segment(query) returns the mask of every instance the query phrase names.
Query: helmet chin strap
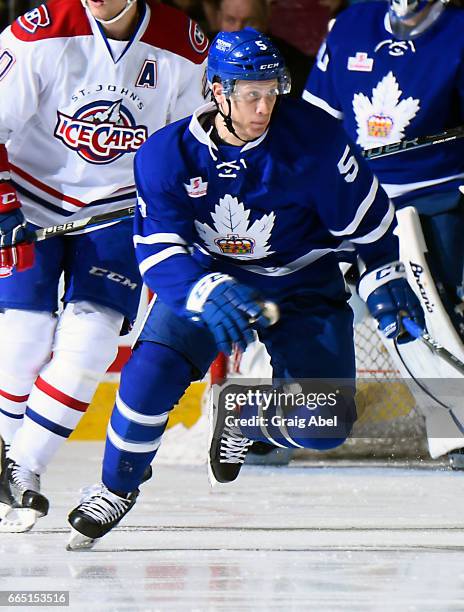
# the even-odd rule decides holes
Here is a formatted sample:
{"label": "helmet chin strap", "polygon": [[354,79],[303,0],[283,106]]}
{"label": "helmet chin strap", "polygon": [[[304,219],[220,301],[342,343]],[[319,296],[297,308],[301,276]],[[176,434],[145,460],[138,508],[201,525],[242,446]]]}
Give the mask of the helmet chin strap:
{"label": "helmet chin strap", "polygon": [[246,144],[258,140],[261,136],[252,139],[246,140],[240,137],[237,133],[233,125],[233,122],[231,116],[231,102],[228,97],[227,100],[229,111],[226,115],[221,109],[216,99],[214,99],[218,112],[224,120],[225,125],[228,131],[238,139]]}
{"label": "helmet chin strap", "polygon": [[233,125],[233,122],[231,116],[231,101],[227,97],[227,101],[229,110],[228,114],[225,114],[221,109],[219,105],[215,99],[217,110],[221,116],[224,120],[225,125],[228,131],[238,139],[245,143],[251,142],[256,139],[249,140],[245,140],[240,137],[237,133]]}
{"label": "helmet chin strap", "polygon": [[[137,0],[126,0],[126,5],[117,15],[110,19],[106,20],[100,18],[94,17],[94,19],[103,25],[110,25],[116,22],[124,16],[131,8],[133,4],[137,2]],[[88,4],[88,0],[81,0],[84,7],[90,10]]]}

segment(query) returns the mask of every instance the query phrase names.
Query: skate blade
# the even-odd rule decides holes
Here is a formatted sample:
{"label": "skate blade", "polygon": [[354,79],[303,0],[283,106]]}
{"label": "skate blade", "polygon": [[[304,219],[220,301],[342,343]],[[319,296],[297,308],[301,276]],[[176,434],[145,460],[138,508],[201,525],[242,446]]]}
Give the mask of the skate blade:
{"label": "skate blade", "polygon": [[208,478],[211,488],[214,489],[219,483],[216,479],[213,472],[211,467],[210,460],[209,451],[213,440],[214,428],[214,420],[213,411],[211,405],[213,401],[212,389],[210,392],[211,394],[209,399],[210,405],[208,408],[208,421],[209,427],[207,445],[207,462],[206,460]]}
{"label": "skate blade", "polygon": [[13,508],[9,505],[4,503],[0,503],[0,520],[2,520],[12,509]]}
{"label": "skate blade", "polygon": [[0,521],[0,533],[22,533],[31,530],[37,521],[42,515],[36,511],[28,508],[9,508],[7,514],[2,517]]}
{"label": "skate blade", "polygon": [[90,550],[94,545],[100,538],[93,539],[86,536],[79,532],[72,527],[70,537],[66,546],[66,550],[71,551]]}
{"label": "skate blade", "polygon": [[210,462],[208,456],[207,465],[208,478],[211,488],[214,489],[222,484],[224,484],[217,481],[211,468]]}

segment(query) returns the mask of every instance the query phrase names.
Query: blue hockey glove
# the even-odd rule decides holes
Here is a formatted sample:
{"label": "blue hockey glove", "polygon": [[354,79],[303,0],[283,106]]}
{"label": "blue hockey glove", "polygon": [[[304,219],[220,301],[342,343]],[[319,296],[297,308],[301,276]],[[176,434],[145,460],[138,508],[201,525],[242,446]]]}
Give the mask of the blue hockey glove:
{"label": "blue hockey glove", "polygon": [[366,273],[361,277],[358,286],[358,292],[360,296],[366,303],[372,315],[379,323],[379,328],[386,337],[391,339],[396,338],[399,344],[410,342],[416,338],[402,328],[401,321],[403,317],[408,317],[423,329],[425,329],[424,313],[417,297],[407,281],[403,264],[399,262],[394,262],[382,267]]}
{"label": "blue hockey glove", "polygon": [[230,276],[218,273],[210,273],[203,277],[193,286],[186,303],[186,309],[193,315],[191,320],[201,320],[208,328],[214,336],[219,351],[231,355],[234,343],[243,351],[249,343],[254,341],[252,326],[268,327],[272,322],[264,316],[263,305],[259,295],[253,290],[246,286],[239,284]]}
{"label": "blue hockey glove", "polygon": [[0,278],[11,275],[13,269],[15,268],[19,271],[23,271],[29,269],[34,264],[34,233],[27,228],[26,221],[20,209],[19,208],[0,214]]}

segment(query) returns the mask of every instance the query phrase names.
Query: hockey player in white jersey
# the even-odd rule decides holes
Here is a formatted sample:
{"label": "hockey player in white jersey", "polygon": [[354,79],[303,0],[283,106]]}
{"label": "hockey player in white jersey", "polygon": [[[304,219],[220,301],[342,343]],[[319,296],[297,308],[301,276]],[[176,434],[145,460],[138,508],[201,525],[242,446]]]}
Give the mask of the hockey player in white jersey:
{"label": "hockey player in white jersey", "polygon": [[[214,411],[214,430],[208,460],[213,480],[228,483],[237,477],[252,440],[275,441],[283,447],[325,449],[343,444],[355,421],[353,321],[335,251],[356,248],[368,266],[360,284],[361,292],[386,335],[399,336],[402,316],[410,316],[423,326],[423,313],[398,261],[397,240],[393,234],[395,209],[336,119],[302,101],[285,98],[291,84],[281,55],[268,38],[248,27],[239,33],[220,32],[213,43],[208,58],[208,77],[214,101],[198,109],[190,119],[182,120],[155,133],[136,155],[135,172],[138,194],[134,243],[144,281],[159,296],[152,303],[132,356],[121,375],[121,384],[108,428],[101,484],[91,490],[68,517],[76,532],[69,547],[87,546],[112,529],[134,505],[143,474],[158,450],[171,408],[183,394],[191,381],[202,377],[219,350],[230,354],[233,343],[243,348],[253,340],[253,325],[271,355],[276,388],[296,380],[322,392],[315,403],[307,394],[302,404],[285,409],[272,402],[261,421],[261,404],[246,403],[239,411],[220,403]],[[269,320],[263,302],[278,302],[280,319]]]}
{"label": "hockey player in white jersey", "polygon": [[[48,500],[40,493],[39,478],[59,446],[69,437],[92,399],[98,383],[116,355],[119,335],[126,332],[137,311],[141,281],[133,250],[131,219],[86,233],[42,241],[34,247],[32,230],[95,214],[121,209],[135,203],[133,156],[152,132],[191,113],[204,99],[206,50],[209,43],[196,24],[181,12],[155,2],[140,0],[53,0],[18,18],[0,37],[0,263],[0,434],[3,440],[0,500],[4,517],[0,530],[30,528],[36,516],[48,513]],[[64,272],[64,296],[58,296],[58,280]],[[63,312],[58,315],[59,298],[63,303]]]}
{"label": "hockey player in white jersey", "polygon": [[[406,139],[439,133],[464,123],[464,9],[442,0],[390,0],[390,2],[366,2],[350,7],[339,15],[319,53],[317,63],[310,74],[303,97],[341,121],[350,137],[364,150]],[[439,342],[464,360],[463,279],[464,253],[464,199],[458,190],[464,176],[463,140],[456,141],[373,159],[369,163],[398,209],[400,255],[406,266],[409,280],[422,300],[429,331]],[[430,454],[435,457],[464,445],[464,413],[460,398],[445,407],[433,399],[436,393],[421,393],[421,406],[425,411]],[[402,372],[418,378],[443,379],[460,376],[439,357],[435,356],[424,346],[396,348],[390,344],[389,349]],[[411,390],[420,391],[415,384]],[[459,458],[455,452],[452,462]]]}

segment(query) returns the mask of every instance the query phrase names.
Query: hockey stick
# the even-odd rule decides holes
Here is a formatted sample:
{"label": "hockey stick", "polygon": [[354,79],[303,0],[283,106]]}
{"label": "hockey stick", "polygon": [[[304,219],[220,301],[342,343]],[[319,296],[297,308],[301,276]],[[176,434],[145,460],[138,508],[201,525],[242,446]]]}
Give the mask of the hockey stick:
{"label": "hockey stick", "polygon": [[[269,322],[269,326],[274,325],[279,320],[280,316],[280,310],[277,304],[273,302],[269,301],[262,302],[262,314]],[[257,321],[257,317],[252,317],[249,321],[250,325],[254,325]]]}
{"label": "hockey stick", "polygon": [[[35,233],[35,241],[41,241],[49,238],[74,232],[101,225],[108,222],[121,220],[133,217],[136,208],[133,206],[127,208],[97,215],[62,224],[36,230]],[[263,310],[263,316],[269,320],[269,325],[273,325],[278,321],[280,314],[278,306],[272,302],[267,301],[262,304]],[[250,325],[256,323],[257,318],[251,318]]]}
{"label": "hockey stick", "polygon": [[460,433],[464,436],[464,429],[459,419],[456,415],[453,408],[449,406],[442,401],[421,382],[421,380],[417,379],[405,361],[398,348],[398,344],[395,338],[394,343],[396,353],[406,371],[407,371],[411,378],[419,388],[423,392],[439,405],[447,411]]}
{"label": "hockey stick", "polygon": [[464,363],[430,336],[427,332],[425,332],[413,321],[406,317],[402,319],[402,323],[407,332],[414,337],[421,340],[433,353],[438,355],[463,375],[464,375]]}
{"label": "hockey stick", "polygon": [[407,139],[394,143],[383,145],[370,149],[366,149],[361,153],[367,160],[383,157],[413,149],[422,148],[428,146],[450,142],[460,138],[464,137],[464,125],[444,131],[438,134]]}
{"label": "hockey stick", "polygon": [[[369,160],[387,156],[409,150],[452,141],[464,137],[464,126],[450,129],[438,134],[415,138],[384,145],[371,149],[367,149],[362,152],[363,157]],[[78,231],[109,222],[132,217],[136,208],[134,206],[123,209],[89,217],[66,223],[36,230],[36,241],[46,240],[45,239]]]}
{"label": "hockey stick", "polygon": [[135,207],[133,206],[127,208],[92,216],[45,228],[39,229],[35,231],[35,241],[41,241],[49,238],[67,234],[93,227],[103,224],[107,222],[123,220],[131,217],[134,215]]}
{"label": "hockey stick", "polygon": [[[232,356],[230,357],[224,353],[219,353],[211,364],[210,369],[211,385],[215,384],[220,385],[224,384],[227,380],[229,364],[230,359],[239,360],[240,362],[242,353],[239,349],[235,348]],[[279,307],[275,302],[266,301],[262,303],[263,315],[269,322],[269,327],[277,323],[280,317],[280,311]],[[256,318],[251,318],[249,322],[253,327],[256,322]]]}

